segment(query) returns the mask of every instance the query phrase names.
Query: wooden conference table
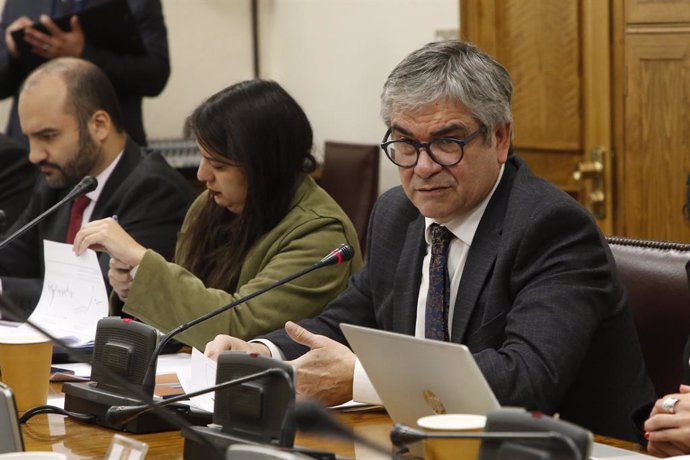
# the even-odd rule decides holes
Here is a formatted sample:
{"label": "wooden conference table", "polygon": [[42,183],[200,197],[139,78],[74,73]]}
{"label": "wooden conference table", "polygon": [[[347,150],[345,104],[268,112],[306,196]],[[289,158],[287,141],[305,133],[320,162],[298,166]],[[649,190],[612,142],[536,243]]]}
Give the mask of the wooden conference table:
{"label": "wooden conference table", "polygon": [[[55,451],[65,453],[70,459],[103,458],[111,442],[114,431],[93,425],[83,424],[58,415],[41,415],[33,417],[22,429],[26,451]],[[357,434],[364,436],[384,446],[391,447],[388,437],[392,424],[385,410],[378,408],[363,410],[337,413],[338,419],[355,430]],[[178,431],[138,435],[121,433],[128,437],[147,443],[149,447],[147,458],[182,459],[184,440]],[[341,456],[352,458],[372,458],[371,451],[363,451],[360,446],[355,447],[354,443],[320,438],[298,434],[295,444],[334,452]],[[596,441],[635,451],[643,451],[638,444],[597,436]],[[59,392],[59,385],[51,383],[51,392]]]}

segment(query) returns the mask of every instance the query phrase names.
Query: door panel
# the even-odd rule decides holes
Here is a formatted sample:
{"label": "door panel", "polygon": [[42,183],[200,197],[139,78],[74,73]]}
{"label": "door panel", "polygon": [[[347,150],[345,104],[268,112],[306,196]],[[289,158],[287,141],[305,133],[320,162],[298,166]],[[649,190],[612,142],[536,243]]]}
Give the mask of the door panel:
{"label": "door panel", "polygon": [[627,67],[627,94],[625,98],[625,155],[619,179],[621,194],[625,197],[619,210],[623,233],[633,237],[683,241],[690,241],[690,224],[684,216],[683,207],[686,202],[687,178],[690,171],[690,33],[680,34],[629,33],[626,37],[625,56]]}
{"label": "door panel", "polygon": [[647,23],[673,23],[690,22],[690,7],[687,0],[625,0],[625,15],[626,23],[630,24],[634,23],[638,24]]}
{"label": "door panel", "polygon": [[[610,172],[611,132],[610,61],[609,46],[601,46],[601,39],[608,45],[609,3],[601,0],[462,0],[461,5],[461,35],[497,58],[510,72],[514,82],[513,113],[515,124],[514,152],[525,158],[535,173],[547,179],[577,199],[593,211],[602,230],[611,234],[613,223],[611,204],[613,197]],[[598,174],[601,190],[594,190],[589,174],[583,174],[579,182],[572,176],[579,164],[585,164],[594,150],[607,152],[602,170]]]}

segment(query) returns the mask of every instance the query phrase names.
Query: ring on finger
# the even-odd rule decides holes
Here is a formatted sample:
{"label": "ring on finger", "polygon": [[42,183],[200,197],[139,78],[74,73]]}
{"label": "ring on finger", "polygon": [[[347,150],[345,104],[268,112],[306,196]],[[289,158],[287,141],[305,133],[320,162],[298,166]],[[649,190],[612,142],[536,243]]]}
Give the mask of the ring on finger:
{"label": "ring on finger", "polygon": [[662,401],[662,409],[666,412],[672,414],[676,413],[675,412],[675,407],[679,400],[678,398],[670,397],[667,398]]}

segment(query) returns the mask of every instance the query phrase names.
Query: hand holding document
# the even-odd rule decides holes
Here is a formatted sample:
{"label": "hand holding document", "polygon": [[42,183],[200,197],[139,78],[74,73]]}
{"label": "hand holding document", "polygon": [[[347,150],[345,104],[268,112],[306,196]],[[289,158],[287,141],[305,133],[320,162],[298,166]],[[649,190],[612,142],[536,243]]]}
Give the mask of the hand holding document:
{"label": "hand holding document", "polygon": [[[45,272],[42,294],[36,308],[29,318],[31,322],[36,324],[52,334],[62,339],[69,345],[75,347],[85,347],[93,344],[98,320],[108,315],[108,299],[102,273],[95,252],[87,249],[81,256],[76,256],[72,250],[72,245],[44,240]],[[17,328],[17,333],[23,333],[33,329],[26,324]]]}

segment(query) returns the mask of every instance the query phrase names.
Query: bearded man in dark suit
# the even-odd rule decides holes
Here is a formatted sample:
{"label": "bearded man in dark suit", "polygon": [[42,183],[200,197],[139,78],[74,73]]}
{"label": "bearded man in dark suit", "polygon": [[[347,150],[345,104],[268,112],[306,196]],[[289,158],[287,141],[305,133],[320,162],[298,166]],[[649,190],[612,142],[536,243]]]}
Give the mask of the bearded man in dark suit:
{"label": "bearded man in dark suit", "polygon": [[[0,251],[0,277],[3,293],[20,305],[28,316],[36,306],[42,288],[43,268],[43,240],[70,243],[80,224],[93,220],[116,216],[122,226],[142,245],[154,248],[168,259],[172,257],[179,229],[194,194],[190,184],[167,163],[159,153],[141,149],[125,131],[115,91],[103,71],[90,62],[74,58],[59,58],[42,65],[27,78],[19,95],[19,112],[22,128],[30,143],[29,160],[38,166],[42,175],[30,203],[8,234],[12,233],[57,203],[86,175],[94,176],[98,182],[97,188],[85,195],[88,199],[76,226],[69,231],[76,199],[71,206],[64,206]],[[101,251],[98,256],[108,293],[111,289],[108,281],[109,255]]]}
{"label": "bearded man in dark suit", "polygon": [[382,115],[388,127],[382,146],[389,159],[398,166],[402,186],[382,194],[372,212],[368,236],[369,246],[364,269],[352,277],[348,288],[317,317],[303,321],[249,343],[221,335],[206,347],[211,357],[226,349],[245,350],[291,359],[296,369],[297,393],[337,405],[366,391],[366,379],[338,326],[344,323],[466,344],[501,404],[558,414],[599,434],[632,440],[640,439],[631,415],[640,405],[654,398],[623,289],[616,278],[613,258],[592,216],[571,197],[531,173],[526,163],[512,153],[511,77],[497,61],[470,44],[454,41],[431,43],[407,56],[389,75],[382,94]]}

